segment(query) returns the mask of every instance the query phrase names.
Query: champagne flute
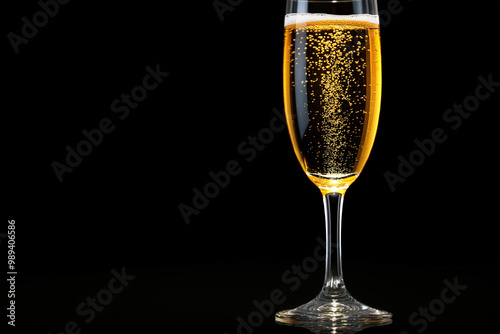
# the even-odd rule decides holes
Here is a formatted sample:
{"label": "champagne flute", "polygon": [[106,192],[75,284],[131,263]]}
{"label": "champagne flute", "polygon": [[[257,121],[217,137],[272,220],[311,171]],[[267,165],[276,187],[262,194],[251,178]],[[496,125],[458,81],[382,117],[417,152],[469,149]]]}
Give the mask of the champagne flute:
{"label": "champagne flute", "polygon": [[342,206],[346,190],[357,178],[365,165],[373,145],[378,124],[381,96],[381,57],[378,14],[376,0],[287,0],[287,13],[285,17],[284,74],[284,99],[287,124],[295,153],[306,175],[322,191],[326,221],[326,269],[324,285],[316,299],[294,309],[278,312],[275,318],[278,323],[301,325],[326,323],[361,324],[375,321],[390,322],[391,313],[372,308],[355,300],[346,289],[343,278],[341,259],[341,244]]}

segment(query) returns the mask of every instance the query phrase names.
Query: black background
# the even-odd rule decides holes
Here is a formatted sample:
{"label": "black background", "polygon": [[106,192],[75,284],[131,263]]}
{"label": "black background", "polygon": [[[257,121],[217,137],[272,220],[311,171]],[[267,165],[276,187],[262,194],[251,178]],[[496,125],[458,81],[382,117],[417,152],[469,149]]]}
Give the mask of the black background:
{"label": "black background", "polygon": [[[255,308],[251,302],[266,300],[273,289],[285,291],[286,301],[275,310],[293,307],[312,298],[320,289],[323,274],[322,263],[294,292],[282,278],[283,273],[312,255],[324,231],[321,195],[303,173],[295,157],[286,130],[277,133],[249,163],[237,148],[271,124],[274,107],[283,113],[282,90],[283,17],[285,1],[243,1],[219,17],[211,0],[179,3],[152,1],[109,3],[72,1],[59,7],[59,12],[15,53],[7,36],[10,31],[20,35],[24,15],[30,20],[41,7],[36,1],[5,2],[2,16],[4,41],[3,130],[3,220],[0,232],[6,233],[9,218],[16,220],[16,332],[28,327],[43,332],[60,333],[69,321],[75,321],[83,333],[126,331],[237,333],[238,317],[246,318]],[[366,304],[393,312],[393,325],[369,329],[365,332],[415,333],[422,327],[410,325],[409,316],[441,296],[445,279],[467,285],[467,289],[434,320],[429,322],[425,332],[481,331],[487,333],[499,333],[499,268],[496,159],[500,87],[454,130],[443,118],[446,110],[474,95],[480,76],[500,81],[498,58],[498,1],[468,3],[401,0],[398,7],[379,0],[382,15],[383,97],[381,117],[375,146],[363,173],[347,192],[344,209],[344,244],[345,280],[351,293]],[[60,182],[51,165],[54,161],[64,163],[67,145],[74,148],[84,138],[81,131],[95,129],[103,118],[111,119],[116,128]],[[211,180],[209,173],[222,171],[233,159],[240,164],[241,172],[187,224],[179,210],[179,204],[193,205],[194,188],[202,190]],[[418,148],[413,141],[428,139],[435,128],[442,128],[448,137],[392,192],[383,173],[398,173],[399,156],[407,158]],[[136,276],[88,325],[75,311],[78,305],[108,286],[112,268]],[[148,65],[170,74],[123,121],[111,109],[111,103],[142,83]],[[276,325],[271,317],[267,318],[254,332],[307,332]]]}

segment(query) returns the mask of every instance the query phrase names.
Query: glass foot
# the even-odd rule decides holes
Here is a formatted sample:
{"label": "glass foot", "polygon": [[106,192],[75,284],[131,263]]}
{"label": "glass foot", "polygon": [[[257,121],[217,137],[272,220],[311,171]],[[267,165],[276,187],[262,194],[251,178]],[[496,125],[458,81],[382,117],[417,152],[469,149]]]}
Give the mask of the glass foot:
{"label": "glass foot", "polygon": [[392,313],[375,309],[361,303],[354,299],[343,286],[335,289],[329,288],[323,288],[323,290],[316,298],[309,302],[294,309],[278,312],[275,317],[277,323],[304,327],[312,329],[332,329],[345,328],[349,332],[355,332],[368,327],[391,324]]}

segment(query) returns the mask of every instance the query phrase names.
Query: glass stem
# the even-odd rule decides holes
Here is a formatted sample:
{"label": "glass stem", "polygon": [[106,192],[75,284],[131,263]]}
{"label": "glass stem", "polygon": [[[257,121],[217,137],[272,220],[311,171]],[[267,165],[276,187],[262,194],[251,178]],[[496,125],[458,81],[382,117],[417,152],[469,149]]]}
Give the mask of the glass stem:
{"label": "glass stem", "polygon": [[320,296],[327,297],[337,297],[346,293],[343,278],[342,265],[341,242],[342,216],[343,201],[344,195],[341,193],[326,193],[323,198],[325,212],[326,234],[326,261],[325,279],[322,291]]}

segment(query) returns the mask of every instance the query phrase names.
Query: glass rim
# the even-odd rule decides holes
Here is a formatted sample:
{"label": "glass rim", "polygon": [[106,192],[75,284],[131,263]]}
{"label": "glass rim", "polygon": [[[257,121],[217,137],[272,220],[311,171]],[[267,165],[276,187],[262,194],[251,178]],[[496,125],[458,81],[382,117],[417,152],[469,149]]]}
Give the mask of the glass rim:
{"label": "glass rim", "polygon": [[286,5],[286,14],[293,13],[320,13],[344,15],[359,14],[365,14],[378,15],[378,11],[377,0],[287,0]]}

